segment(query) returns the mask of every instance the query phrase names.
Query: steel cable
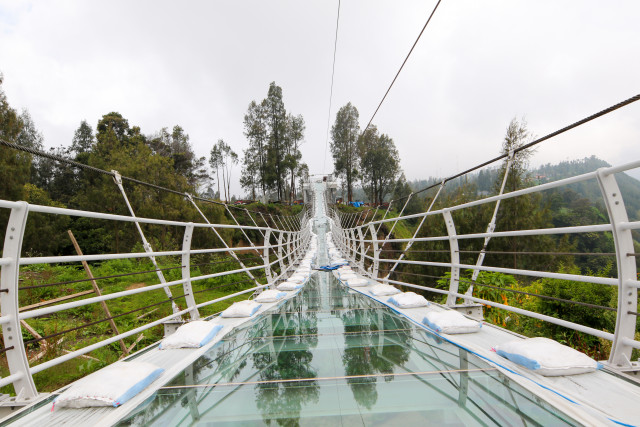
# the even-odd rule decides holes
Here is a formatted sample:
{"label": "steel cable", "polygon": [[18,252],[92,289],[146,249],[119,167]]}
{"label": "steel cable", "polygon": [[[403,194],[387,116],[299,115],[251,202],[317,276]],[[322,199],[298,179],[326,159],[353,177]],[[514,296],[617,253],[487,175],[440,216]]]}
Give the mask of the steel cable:
{"label": "steel cable", "polygon": [[[20,145],[1,139],[0,144],[13,149],[41,157],[48,158],[78,168],[92,171],[103,175],[107,175],[116,178],[114,173],[69,159],[63,157],[55,154],[49,153]],[[133,178],[121,175],[122,180],[149,187],[158,190],[172,193],[183,197],[187,197],[188,193],[183,192],[143,181]],[[258,214],[260,211],[254,211],[217,201],[196,196],[191,196],[195,199],[206,202],[235,209],[244,210]],[[284,216],[276,214],[279,217]],[[296,216],[294,215],[286,215],[289,216]]]}

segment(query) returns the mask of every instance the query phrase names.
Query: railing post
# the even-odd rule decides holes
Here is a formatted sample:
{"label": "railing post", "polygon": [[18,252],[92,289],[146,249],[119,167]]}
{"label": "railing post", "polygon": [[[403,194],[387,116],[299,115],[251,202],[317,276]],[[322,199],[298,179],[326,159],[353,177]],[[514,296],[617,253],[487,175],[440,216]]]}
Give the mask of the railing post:
{"label": "railing post", "polygon": [[271,283],[273,281],[273,277],[271,271],[269,256],[269,251],[271,247],[270,241],[271,233],[271,228],[268,228],[265,234],[264,242],[263,257],[264,266],[267,283]]}
{"label": "railing post", "polygon": [[28,403],[37,397],[38,393],[31,374],[23,340],[19,316],[18,284],[19,280],[19,263],[29,206],[26,202],[18,202],[18,207],[12,207],[6,231],[2,256],[9,259],[10,263],[2,265],[0,281],[0,308],[3,315],[10,316],[10,321],[2,325],[3,339],[10,375],[15,377],[13,384],[16,395],[16,403]]}
{"label": "railing post", "polygon": [[622,368],[631,367],[631,355],[633,348],[624,341],[634,339],[636,327],[636,317],[632,313],[637,311],[637,288],[629,285],[630,281],[636,280],[637,269],[635,256],[629,255],[634,253],[633,239],[631,230],[622,228],[629,220],[621,193],[614,175],[607,172],[606,168],[597,170],[597,178],[607,209],[612,227],[616,256],[618,275],[618,295],[616,323],[613,343],[608,363],[615,367]]}
{"label": "railing post", "polygon": [[362,231],[363,226],[361,226],[357,228],[359,241],[360,259],[359,263],[358,263],[362,271],[365,271],[365,250],[364,239],[364,235]]}
{"label": "railing post", "polygon": [[374,279],[378,279],[379,260],[379,256],[377,238],[377,233],[375,228],[371,223],[367,226],[371,235],[373,250],[374,258],[373,262],[372,267],[371,277]]}
{"label": "railing post", "polygon": [[452,294],[458,292],[460,274],[459,261],[459,254],[458,241],[454,222],[449,209],[443,209],[443,215],[449,239],[450,251],[451,269],[450,271],[451,275],[449,287],[449,292],[446,302],[447,306],[454,306],[456,303],[456,296]]}
{"label": "railing post", "polygon": [[292,265],[295,260],[295,252],[294,254],[295,243],[296,242],[292,243],[292,235],[290,232],[287,236],[287,242],[286,244],[287,252],[286,256],[287,260],[287,265],[288,267]]}
{"label": "railing post", "polygon": [[192,320],[197,320],[200,318],[193,294],[190,273],[190,256],[191,244],[194,228],[193,223],[190,223],[185,229],[182,248],[182,279],[186,281],[182,283],[186,302],[189,309],[190,316]]}
{"label": "railing post", "polygon": [[280,274],[283,274],[285,270],[283,256],[283,247],[284,231],[279,231],[278,234],[278,241],[277,256],[279,260],[280,272]]}
{"label": "railing post", "polygon": [[354,227],[349,230],[350,238],[350,248],[351,256],[354,262],[356,262],[357,254],[357,241],[355,237]]}

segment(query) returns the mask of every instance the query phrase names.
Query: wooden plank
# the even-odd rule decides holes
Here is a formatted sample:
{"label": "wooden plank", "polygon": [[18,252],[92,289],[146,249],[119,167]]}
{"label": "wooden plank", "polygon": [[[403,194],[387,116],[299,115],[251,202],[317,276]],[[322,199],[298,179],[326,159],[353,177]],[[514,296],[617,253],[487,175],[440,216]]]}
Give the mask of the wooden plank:
{"label": "wooden plank", "polygon": [[[128,352],[130,353],[137,344],[144,338],[144,334],[142,332],[137,338],[135,342],[128,348]],[[119,358],[121,359],[126,356],[123,355]]]}
{"label": "wooden plank", "polygon": [[[88,276],[91,280],[92,287],[97,295],[100,296],[102,295],[101,291],[97,283],[94,279],[94,277],[88,264],[86,261],[82,261],[82,264]],[[111,315],[107,305],[105,301],[100,301],[102,308],[106,315],[109,320],[110,325],[115,335],[119,335],[119,331]],[[71,230],[68,231],[69,236],[76,251],[79,256],[84,256]],[[129,352],[123,340],[121,338],[119,341],[122,352],[126,355],[130,353]]]}
{"label": "wooden plank", "polygon": [[94,293],[94,289],[81,292],[49,300],[38,303],[25,306],[19,308],[19,312],[26,311],[48,305],[67,300]]}

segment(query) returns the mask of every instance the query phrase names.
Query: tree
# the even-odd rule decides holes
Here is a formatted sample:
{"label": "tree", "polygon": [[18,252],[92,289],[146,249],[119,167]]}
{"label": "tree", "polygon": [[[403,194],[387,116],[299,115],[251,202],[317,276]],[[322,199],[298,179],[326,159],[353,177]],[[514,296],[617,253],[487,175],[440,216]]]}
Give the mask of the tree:
{"label": "tree", "polygon": [[92,128],[88,124],[86,120],[82,120],[80,126],[75,130],[70,150],[77,155],[91,151],[95,143],[95,139]]}
{"label": "tree", "polygon": [[[249,147],[244,151],[243,168],[243,174],[241,180],[241,184],[245,190],[251,191],[255,199],[255,189],[259,187],[263,195],[267,193],[267,155],[268,135],[265,114],[262,104],[258,104],[252,100],[244,117],[244,134],[249,142]],[[252,174],[251,178],[246,174]]]}
{"label": "tree", "polygon": [[267,171],[267,184],[276,191],[278,199],[282,201],[284,194],[284,176],[286,168],[286,146],[287,118],[283,100],[282,88],[272,82],[269,87],[267,98],[262,102],[262,106],[266,119],[268,134],[267,161],[268,166]]}
{"label": "tree", "polygon": [[358,121],[359,119],[359,114],[356,108],[350,102],[338,110],[335,122],[331,129],[331,149],[334,160],[334,168],[337,175],[346,178],[347,194],[348,201],[352,201],[352,194],[354,179],[357,175],[358,156],[357,143],[360,130]]}
{"label": "tree", "polygon": [[[534,193],[503,200],[499,209],[496,222],[496,231],[506,231],[541,228],[550,226],[551,220],[549,209],[542,204],[542,196],[538,193]],[[544,251],[553,245],[548,236],[531,236],[529,237],[508,237],[490,240],[490,249],[513,252],[511,267],[516,268],[549,268],[549,257],[543,257],[527,256],[524,261],[528,264],[518,266],[518,251],[522,251],[526,247],[528,251]],[[505,192],[511,192],[529,186],[528,173],[528,160],[532,153],[531,149],[516,151],[511,163],[505,188]],[[533,138],[527,128],[527,123],[523,118],[520,122],[515,117],[509,124],[502,145],[502,153],[507,154],[523,146]],[[507,165],[506,158],[499,170],[494,185],[494,192],[499,192]],[[492,265],[504,265],[504,256],[501,256],[502,260],[487,256],[488,263],[496,262]]]}
{"label": "tree", "polygon": [[360,163],[360,171],[363,189],[370,194],[370,198],[373,203],[381,204],[386,194],[392,190],[390,187],[395,181],[400,172],[399,159],[399,155],[392,139],[387,134],[379,134],[376,127],[372,125],[365,132],[358,141],[358,151]]}
{"label": "tree", "polygon": [[220,194],[220,182],[219,173],[221,169],[223,176],[222,181],[226,201],[229,201],[231,196],[230,191],[231,168],[233,165],[238,163],[238,156],[224,140],[220,139],[211,149],[209,163],[212,169],[216,170],[218,181],[218,191]]}
{"label": "tree", "polygon": [[305,124],[301,115],[295,116],[287,113],[283,101],[282,88],[272,82],[269,87],[267,97],[259,103],[252,101],[244,117],[244,133],[249,141],[249,146],[243,153],[241,184],[245,190],[254,195],[258,187],[264,196],[270,191],[275,192],[278,199],[282,200],[285,196],[288,178],[289,182],[290,198],[295,196],[295,181],[298,167],[301,157],[299,147],[304,137]]}
{"label": "tree", "polygon": [[[22,193],[22,188],[29,178],[31,165],[31,155],[14,150],[0,145],[0,179],[2,183],[0,186],[0,199],[11,200],[18,200]],[[18,137],[22,131],[23,123],[16,111],[10,106],[2,88],[3,77],[0,73],[0,138],[8,142],[17,143]],[[9,215],[0,214],[0,227],[2,223]]]}
{"label": "tree", "polygon": [[205,167],[206,157],[197,157],[193,150],[189,140],[189,136],[180,125],[175,125],[170,133],[167,128],[162,128],[159,133],[149,138],[148,143],[155,153],[172,159],[175,172],[187,178],[189,185],[196,188],[200,187],[208,178]]}
{"label": "tree", "polygon": [[302,194],[304,190],[304,183],[309,181],[309,168],[307,164],[305,163],[300,163],[297,169],[296,174],[298,181],[300,185],[299,192],[300,190],[300,194]]}
{"label": "tree", "polygon": [[300,145],[304,137],[305,125],[302,115],[294,116],[290,114],[287,117],[287,153],[286,162],[290,172],[290,194],[289,200],[291,203],[296,196],[295,187],[295,180],[297,172],[302,156],[300,150]]}

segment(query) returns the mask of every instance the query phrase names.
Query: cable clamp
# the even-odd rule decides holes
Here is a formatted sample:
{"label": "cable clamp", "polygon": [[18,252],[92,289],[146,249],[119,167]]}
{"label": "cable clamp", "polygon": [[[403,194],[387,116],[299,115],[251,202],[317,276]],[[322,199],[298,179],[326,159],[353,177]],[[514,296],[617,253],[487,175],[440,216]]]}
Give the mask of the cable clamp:
{"label": "cable clamp", "polygon": [[118,171],[114,170],[111,170],[112,174],[113,174],[113,178],[117,185],[122,185],[122,178]]}

